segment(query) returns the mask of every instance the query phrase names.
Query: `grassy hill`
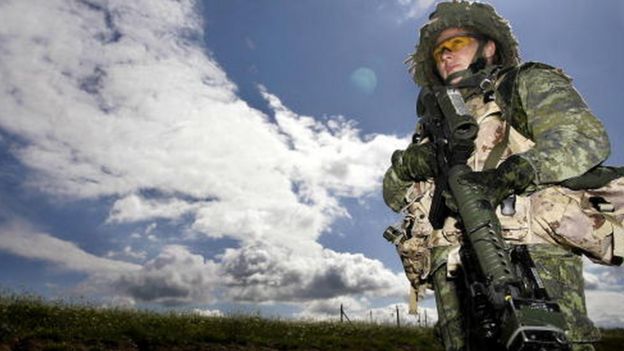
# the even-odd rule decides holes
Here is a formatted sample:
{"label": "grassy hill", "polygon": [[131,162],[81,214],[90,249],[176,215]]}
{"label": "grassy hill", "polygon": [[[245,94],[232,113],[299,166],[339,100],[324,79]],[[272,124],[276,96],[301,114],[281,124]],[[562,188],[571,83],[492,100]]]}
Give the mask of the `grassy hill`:
{"label": "grassy hill", "polygon": [[15,296],[0,297],[0,351],[9,350],[307,350],[403,350],[426,351],[441,350],[435,342],[431,329],[406,327],[402,328],[364,323],[352,323],[293,321],[266,319],[254,316],[205,317],[194,314],[167,314],[144,311],[113,309],[103,309],[92,306],[47,302],[38,298]]}
{"label": "grassy hill", "polygon": [[[166,314],[143,311],[98,308],[94,306],[47,302],[38,298],[14,296],[0,296],[0,351],[11,350],[197,350],[387,350],[439,351],[443,350],[435,340],[431,328],[401,327],[363,323],[312,322],[265,319],[255,316],[206,317],[193,314]],[[624,333],[620,330],[606,330],[604,340],[597,350],[620,350],[624,342]]]}

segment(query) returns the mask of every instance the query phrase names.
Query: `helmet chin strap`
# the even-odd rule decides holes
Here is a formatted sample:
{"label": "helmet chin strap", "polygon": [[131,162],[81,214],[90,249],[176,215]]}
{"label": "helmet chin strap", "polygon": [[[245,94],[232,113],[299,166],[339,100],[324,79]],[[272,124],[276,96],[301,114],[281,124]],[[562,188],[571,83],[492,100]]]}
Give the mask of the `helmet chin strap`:
{"label": "helmet chin strap", "polygon": [[444,82],[444,85],[448,86],[452,85],[452,82],[459,77],[463,78],[459,81],[467,79],[468,77],[472,75],[470,68],[466,69],[452,73],[452,74],[448,75]]}

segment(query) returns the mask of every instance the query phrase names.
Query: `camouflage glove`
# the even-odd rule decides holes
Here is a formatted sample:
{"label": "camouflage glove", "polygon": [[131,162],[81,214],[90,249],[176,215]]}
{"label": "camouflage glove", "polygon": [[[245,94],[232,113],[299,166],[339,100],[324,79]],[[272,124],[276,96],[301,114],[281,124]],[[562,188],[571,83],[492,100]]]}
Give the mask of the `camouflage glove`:
{"label": "camouflage glove", "polygon": [[613,180],[624,176],[624,167],[620,167],[598,166],[580,176],[568,179],[562,182],[561,185],[573,190],[597,189],[606,185]]}
{"label": "camouflage glove", "polygon": [[434,146],[428,142],[424,144],[410,144],[406,150],[396,150],[392,156],[392,167],[398,178],[404,181],[421,181],[436,176],[436,158]]}
{"label": "camouflage glove", "polygon": [[498,168],[479,172],[472,172],[465,175],[461,178],[460,182],[476,186],[486,197],[495,209],[505,198],[513,194],[518,194],[525,190],[533,181],[535,177],[535,172],[531,164],[520,156],[513,155],[500,164]]}

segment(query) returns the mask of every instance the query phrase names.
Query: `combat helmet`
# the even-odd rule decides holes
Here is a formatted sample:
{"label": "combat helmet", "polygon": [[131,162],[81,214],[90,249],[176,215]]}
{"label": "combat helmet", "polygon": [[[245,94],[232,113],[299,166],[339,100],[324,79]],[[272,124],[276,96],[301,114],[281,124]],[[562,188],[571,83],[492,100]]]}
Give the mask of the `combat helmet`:
{"label": "combat helmet", "polygon": [[498,64],[504,67],[517,65],[520,61],[518,51],[518,43],[513,35],[508,21],[499,16],[492,6],[487,4],[464,1],[456,1],[452,2],[443,2],[438,4],[435,11],[430,15],[429,20],[420,30],[420,40],[415,52],[406,60],[410,73],[417,85],[423,86],[440,83],[440,79],[436,72],[436,67],[432,55],[433,48],[436,40],[440,33],[448,28],[457,27],[472,29],[494,41],[497,46]]}

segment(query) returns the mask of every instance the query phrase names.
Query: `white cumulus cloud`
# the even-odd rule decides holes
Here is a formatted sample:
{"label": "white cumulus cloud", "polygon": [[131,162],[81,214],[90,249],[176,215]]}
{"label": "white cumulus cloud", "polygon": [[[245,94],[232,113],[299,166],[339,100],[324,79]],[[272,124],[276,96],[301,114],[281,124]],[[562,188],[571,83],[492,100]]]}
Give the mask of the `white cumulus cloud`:
{"label": "white cumulus cloud", "polygon": [[586,298],[588,313],[593,322],[601,327],[605,327],[609,328],[620,327],[624,324],[624,294],[620,291],[603,291],[591,290],[586,292]]}
{"label": "white cumulus cloud", "polygon": [[431,6],[437,1],[433,0],[397,0],[399,5],[405,9],[404,15],[404,19],[410,19],[419,18],[429,14]]}
{"label": "white cumulus cloud", "polygon": [[[0,132],[6,133],[10,151],[28,170],[24,182],[42,193],[74,199],[113,199],[106,225],[163,220],[182,221],[185,228],[210,238],[232,238],[238,243],[219,257],[207,259],[182,245],[165,246],[148,258],[147,252],[135,246],[124,251],[127,257],[143,262],[139,265],[95,257],[47,234],[37,236],[52,245],[35,254],[17,244],[30,235],[16,232],[1,238],[1,249],[23,256],[48,260],[69,267],[77,266],[85,256],[94,271],[120,266],[124,276],[113,284],[125,298],[169,304],[215,300],[216,273],[222,274],[235,300],[295,301],[356,294],[395,296],[407,285],[405,279],[385,268],[382,263],[359,254],[342,253],[323,248],[317,241],[321,234],[330,231],[334,220],[350,215],[341,204],[342,197],[362,197],[377,191],[391,151],[405,145],[407,140],[385,135],[361,135],[353,121],[341,116],[324,121],[300,115],[284,106],[278,97],[259,87],[273,114],[273,119],[238,98],[236,87],[213,57],[203,49],[203,25],[194,1],[51,0],[46,2],[21,0],[0,2]],[[45,250],[62,247],[76,254],[76,261]]]}
{"label": "white cumulus cloud", "polygon": [[350,294],[357,295],[400,297],[405,295],[408,290],[408,284],[405,278],[390,271],[379,261],[367,258],[361,254],[339,253],[319,246],[302,251],[283,246],[268,245],[259,242],[240,248],[227,249],[220,259],[222,268],[229,279],[226,283],[230,290],[231,298],[241,301],[301,301],[334,298]]}
{"label": "white cumulus cloud", "polygon": [[187,248],[177,245],[164,246],[161,253],[156,257],[148,261],[141,269],[126,273],[116,280],[115,284],[120,291],[124,291],[129,296],[136,300],[147,302],[154,302],[169,305],[177,305],[185,303],[212,303],[214,289],[218,281],[217,268],[212,261],[207,261],[200,255],[191,253]]}
{"label": "white cumulus cloud", "polygon": [[140,266],[135,264],[96,256],[85,251],[73,243],[59,239],[47,233],[38,231],[24,221],[17,219],[6,221],[0,228],[0,249],[26,258],[54,263],[69,270],[99,275],[104,275],[115,277],[125,273],[138,270]]}

